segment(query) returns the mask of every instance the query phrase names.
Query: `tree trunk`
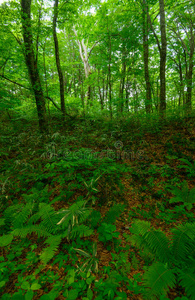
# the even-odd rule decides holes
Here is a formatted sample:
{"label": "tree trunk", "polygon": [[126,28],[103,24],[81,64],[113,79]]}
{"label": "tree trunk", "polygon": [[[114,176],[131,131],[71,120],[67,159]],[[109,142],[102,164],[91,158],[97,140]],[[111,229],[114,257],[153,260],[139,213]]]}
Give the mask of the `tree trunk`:
{"label": "tree trunk", "polygon": [[109,54],[108,61],[109,59],[108,70],[108,79],[109,95],[109,107],[110,115],[111,121],[113,116],[112,111],[112,90],[111,75],[112,77],[111,72],[111,54],[112,56],[111,49],[111,36],[109,32],[108,23],[108,19],[107,22],[107,28],[109,35],[109,41],[108,39],[109,47]]}
{"label": "tree trunk", "polygon": [[194,63],[193,58],[195,47],[195,38],[192,26],[191,29],[190,47],[189,64],[189,66],[186,78],[187,86],[186,104],[186,110],[188,114],[191,111],[192,107],[192,85],[193,69]]}
{"label": "tree trunk", "polygon": [[40,79],[34,51],[33,46],[33,41],[31,27],[31,0],[21,0],[21,11],[22,23],[23,35],[25,52],[24,53],[26,65],[27,67],[30,80],[35,97],[38,116],[39,122],[39,127],[41,132],[43,133],[48,131],[47,121],[46,118],[46,114],[45,101],[42,88]]}
{"label": "tree trunk", "polygon": [[145,7],[145,9],[143,9],[143,43],[144,69],[145,73],[146,91],[146,101],[145,105],[146,113],[151,113],[151,98],[152,100],[151,92],[151,88],[149,72],[149,54],[148,35],[148,31],[149,33],[148,24],[149,23],[148,16],[149,12],[148,11],[148,6],[146,2],[146,0],[143,0],[143,4]]}
{"label": "tree trunk", "polygon": [[60,63],[59,48],[57,34],[56,30],[56,26],[58,14],[58,0],[54,0],[54,7],[53,24],[53,35],[55,47],[55,52],[56,64],[59,78],[60,88],[61,109],[63,116],[63,118],[65,118],[66,110],[65,106],[64,93],[64,80],[62,71]]}
{"label": "tree trunk", "polygon": [[179,67],[178,65],[179,69],[180,83],[179,100],[180,98],[179,105],[180,107],[181,103],[181,99],[183,99],[183,105],[185,101],[184,97],[185,98],[184,94],[184,90],[183,75],[181,62],[180,55],[179,56]]}
{"label": "tree trunk", "polygon": [[[49,97],[48,88],[47,77],[46,66],[45,51],[46,43],[46,39],[43,47],[43,60],[44,76],[45,84],[46,96]],[[50,115],[49,100],[48,102],[48,106],[47,104],[48,109],[49,121],[50,123]]]}
{"label": "tree trunk", "polygon": [[167,43],[166,34],[165,15],[164,4],[164,0],[159,0],[160,10],[160,24],[161,40],[160,59],[160,113],[163,118],[165,113],[166,107],[166,73],[165,75],[166,69],[166,61]]}
{"label": "tree trunk", "polygon": [[100,71],[98,68],[98,85],[99,95],[101,106],[101,110],[103,110],[103,103],[104,105],[103,100],[103,94],[101,93],[100,80]]}
{"label": "tree trunk", "polygon": [[125,54],[124,52],[123,56],[122,71],[120,83],[119,92],[120,106],[120,110],[122,114],[124,107],[124,91],[125,83],[126,69]]}

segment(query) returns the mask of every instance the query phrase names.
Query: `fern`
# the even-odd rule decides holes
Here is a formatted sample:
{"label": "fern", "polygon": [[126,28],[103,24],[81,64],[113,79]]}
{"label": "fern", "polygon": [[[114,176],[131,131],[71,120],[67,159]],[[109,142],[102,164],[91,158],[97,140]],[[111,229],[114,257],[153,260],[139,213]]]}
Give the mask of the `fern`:
{"label": "fern", "polygon": [[87,226],[83,224],[75,226],[74,226],[71,232],[71,238],[74,239],[76,237],[85,237],[89,236],[93,234],[93,230],[91,229]]}
{"label": "fern", "polygon": [[190,272],[180,272],[179,277],[180,284],[184,287],[185,287],[185,289],[186,293],[189,298],[189,299],[194,300],[195,300],[195,271],[194,273]]}
{"label": "fern", "polygon": [[33,206],[31,203],[27,203],[24,207],[21,207],[21,211],[18,213],[17,214],[13,222],[13,226],[15,230],[15,228],[20,228],[24,226],[24,225],[28,219],[32,214]]}
{"label": "fern", "polygon": [[159,299],[160,295],[166,295],[168,289],[174,287],[175,284],[180,284],[185,290],[190,299],[194,299],[195,291],[194,292],[195,280],[195,223],[188,223],[178,226],[171,231],[172,235],[169,240],[162,231],[151,228],[150,223],[143,221],[136,221],[133,225],[131,231],[133,235],[130,239],[133,243],[147,252],[152,254],[156,257],[157,263],[155,260],[153,263],[144,274],[144,285],[146,288],[146,293],[145,295],[147,299]]}
{"label": "fern", "polygon": [[190,190],[188,189],[188,185],[187,181],[184,181],[182,185],[182,188],[180,189],[176,187],[170,190],[173,195],[174,193],[175,197],[171,198],[169,202],[171,203],[178,202],[183,202],[186,207],[190,210],[193,206],[193,203],[195,203],[195,188],[194,188]]}
{"label": "fern", "polygon": [[58,249],[58,247],[61,242],[62,236],[60,235],[58,236],[52,236],[48,238],[45,242],[45,243],[49,245],[42,253],[40,257],[43,263],[46,264],[52,259],[55,253]]}
{"label": "fern", "polygon": [[118,204],[114,204],[109,210],[106,214],[104,220],[104,222],[108,223],[113,224],[115,223],[117,218],[119,218],[121,214],[124,210],[125,209],[125,205]]}
{"label": "fern", "polygon": [[49,232],[55,234],[57,233],[58,229],[56,225],[58,219],[56,215],[56,212],[53,207],[52,207],[48,204],[42,203],[39,205],[39,209],[38,216],[40,216],[41,220],[41,223],[44,228]]}
{"label": "fern", "polygon": [[9,232],[11,225],[12,227],[13,221],[17,215],[17,214],[21,212],[21,209],[24,207],[20,205],[22,204],[15,204],[17,205],[13,205],[7,208],[4,212],[4,218],[7,229]]}
{"label": "fern", "polygon": [[154,254],[161,262],[166,262],[169,258],[170,257],[169,242],[167,238],[163,232],[159,230],[155,230],[150,226],[150,222],[143,221],[137,220],[133,225],[131,230],[134,234],[131,241],[141,249],[144,249],[145,252]]}
{"label": "fern", "polygon": [[51,234],[41,225],[30,225],[32,226],[22,227],[24,228],[19,228],[15,229],[12,233],[14,236],[18,236],[22,238],[25,238],[28,234],[32,234],[33,233],[37,234],[38,237],[43,237],[45,238],[51,236]]}
{"label": "fern", "polygon": [[[58,248],[62,238],[67,236],[67,239],[78,237],[85,237],[91,235],[94,231],[84,224],[80,224],[80,222],[84,222],[88,217],[91,212],[90,208],[85,207],[86,201],[79,201],[71,206],[66,210],[60,212],[56,212],[53,207],[49,204],[32,202],[27,204],[23,206],[19,205],[15,205],[6,210],[4,216],[0,222],[3,227],[8,223],[9,223],[8,235],[0,236],[0,246],[6,246],[11,243],[14,236],[18,236],[24,239],[29,234],[35,233],[39,237],[46,238],[45,243],[49,245],[42,253],[40,257],[45,265],[54,255]],[[59,216],[62,212],[63,217]]]}
{"label": "fern", "polygon": [[173,254],[176,259],[177,260],[181,260],[185,259],[186,260],[191,256],[195,255],[195,223],[186,223],[185,225],[181,225],[173,229],[172,230],[173,236],[172,238],[173,244],[172,248]]}
{"label": "fern", "polygon": [[177,167],[180,168],[184,168],[188,170],[188,173],[189,177],[194,177],[195,175],[195,161],[192,163],[190,162],[186,159],[182,159],[184,158],[178,160],[182,161],[181,162],[185,163],[185,165],[181,165]]}
{"label": "fern", "polygon": [[145,295],[147,299],[159,299],[161,295],[166,295],[169,289],[174,287],[176,281],[175,276],[173,270],[169,269],[162,263],[157,262],[153,264],[149,267],[147,272],[145,272],[143,279],[143,283],[146,288],[146,290]]}

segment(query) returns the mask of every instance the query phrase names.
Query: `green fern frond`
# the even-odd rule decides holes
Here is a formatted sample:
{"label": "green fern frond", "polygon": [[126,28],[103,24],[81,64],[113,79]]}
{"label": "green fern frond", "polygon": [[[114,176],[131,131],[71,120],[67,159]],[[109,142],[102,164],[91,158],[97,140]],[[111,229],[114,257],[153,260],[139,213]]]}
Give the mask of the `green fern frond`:
{"label": "green fern frond", "polygon": [[58,249],[60,242],[61,244],[62,236],[60,235],[58,236],[52,236],[48,238],[45,242],[45,244],[46,242],[49,246],[45,249],[44,250],[40,256],[41,261],[45,264],[47,264],[53,257],[55,253]]}
{"label": "green fern frond", "polygon": [[33,206],[32,203],[27,203],[22,209],[21,207],[21,211],[18,213],[13,222],[13,225],[14,229],[23,227],[26,222],[28,219],[30,215],[32,215]]}
{"label": "green fern frond", "polygon": [[56,229],[57,232],[56,220],[57,221],[58,219],[56,213],[53,207],[52,208],[49,204],[41,203],[40,202],[38,209],[38,211],[32,215],[28,222],[29,226],[30,225],[36,224],[38,221],[42,221],[41,222],[49,232],[54,233]]}
{"label": "green fern frond", "polygon": [[21,211],[21,204],[14,204],[16,205],[12,205],[6,208],[4,212],[4,214],[5,218],[9,218],[8,217],[13,215],[13,214],[18,212],[16,211]]}
{"label": "green fern frond", "polygon": [[94,231],[87,226],[83,224],[79,225],[74,226],[71,232],[71,238],[73,238],[73,239],[77,237],[86,237],[92,235]]}
{"label": "green fern frond", "polygon": [[156,230],[150,226],[150,222],[137,220],[133,225],[131,231],[133,235],[131,239],[132,243],[142,249],[147,253],[151,253],[156,256],[162,262],[166,262],[169,260],[170,254],[169,245],[169,241],[168,239],[162,231],[158,230]]}
{"label": "green fern frond", "polygon": [[116,222],[116,219],[120,217],[121,213],[124,211],[125,207],[125,205],[119,204],[114,204],[109,210],[106,214],[104,220],[104,222],[112,224]]}
{"label": "green fern frond", "polygon": [[38,237],[48,237],[52,235],[40,224],[41,225],[31,225],[26,227],[20,228],[15,229],[12,233],[14,236],[19,236],[23,238],[24,238],[29,234],[33,233],[37,234]]}
{"label": "green fern frond", "polygon": [[138,235],[138,234],[142,236],[147,233],[150,229],[151,225],[151,223],[147,221],[136,220],[132,225],[132,228],[131,226],[130,230],[133,234]]}
{"label": "green fern frond", "polygon": [[40,203],[39,207],[39,211],[38,214],[40,217],[42,221],[41,222],[42,226],[49,232],[52,233],[57,233],[57,229],[58,231],[56,224],[56,220],[58,220],[57,215],[56,217],[56,212],[52,206],[50,204]]}
{"label": "green fern frond", "polygon": [[185,288],[185,291],[190,300],[195,300],[195,271],[194,273],[190,272],[185,272],[187,273],[181,272],[179,275],[180,284]]}
{"label": "green fern frond", "polygon": [[22,208],[24,207],[20,205],[22,204],[17,204],[15,205],[9,206],[4,212],[4,216],[5,222],[8,228],[9,227],[13,224],[13,222],[18,213],[20,213]]}
{"label": "green fern frond", "polygon": [[152,300],[155,299],[159,299],[161,295],[166,295],[166,294],[169,289],[174,287],[176,279],[173,270],[169,269],[167,269],[165,265],[161,263],[157,262],[150,266],[143,276],[143,283],[146,288],[146,295],[145,293],[146,299]]}
{"label": "green fern frond", "polygon": [[129,242],[130,240],[133,246],[134,245],[141,249],[144,249],[145,252],[148,253],[150,252],[150,248],[149,250],[147,243],[144,239],[143,236],[150,230],[150,226],[151,226],[150,222],[146,221],[136,220],[132,225],[132,226],[130,229],[130,231],[133,235],[128,238]]}
{"label": "green fern frond", "polygon": [[188,189],[188,185],[187,181],[184,181],[182,185],[181,189],[175,187],[169,191],[176,196],[172,198],[168,201],[171,203],[178,202],[182,202],[186,205],[188,209],[190,209],[194,206],[191,204],[195,203],[195,188],[194,188],[190,190]]}
{"label": "green fern frond", "polygon": [[158,260],[162,262],[168,262],[169,258],[170,258],[169,241],[168,239],[162,231],[152,229],[150,232],[146,233],[143,237],[149,248],[151,249],[150,252],[157,256]]}
{"label": "green fern frond", "polygon": [[173,255],[176,260],[184,260],[186,259],[193,254],[194,254],[195,244],[195,222],[193,223],[187,223],[183,225],[180,225],[173,229],[172,230],[173,235],[172,240],[173,244],[172,245],[172,249]]}

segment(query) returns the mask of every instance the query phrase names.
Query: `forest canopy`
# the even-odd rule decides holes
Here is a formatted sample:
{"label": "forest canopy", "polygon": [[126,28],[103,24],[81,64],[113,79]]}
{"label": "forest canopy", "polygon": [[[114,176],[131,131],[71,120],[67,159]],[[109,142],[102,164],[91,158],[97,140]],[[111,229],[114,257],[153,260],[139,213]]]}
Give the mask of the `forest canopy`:
{"label": "forest canopy", "polygon": [[84,113],[101,114],[109,117],[142,112],[147,114],[158,112],[162,117],[166,115],[166,110],[182,110],[189,115],[194,103],[194,94],[193,90],[194,80],[193,72],[194,64],[195,34],[195,10],[194,1],[152,0],[128,0],[86,1],[78,0],[32,1],[28,0],[24,1],[11,0],[0,2],[0,20],[1,24],[0,41],[0,88],[0,110],[11,118],[14,113],[27,110],[31,111],[35,109],[38,114],[39,125],[41,131],[47,131],[47,120],[50,110],[58,110],[62,115],[63,119],[70,115],[80,115]]}

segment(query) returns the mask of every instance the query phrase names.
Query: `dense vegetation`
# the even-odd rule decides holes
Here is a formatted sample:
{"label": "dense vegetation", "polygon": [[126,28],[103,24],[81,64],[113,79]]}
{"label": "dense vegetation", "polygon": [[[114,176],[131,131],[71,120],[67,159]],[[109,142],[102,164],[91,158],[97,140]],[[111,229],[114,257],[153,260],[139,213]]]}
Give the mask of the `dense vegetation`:
{"label": "dense vegetation", "polygon": [[195,150],[194,78],[193,74],[195,41],[195,7],[193,1],[150,0],[130,1],[109,0],[105,1],[57,1],[10,0],[0,2],[0,20],[2,29],[0,33],[0,112],[0,162],[1,166],[0,189],[0,298],[4,300],[11,299],[27,300],[36,299],[100,300],[105,299],[160,299],[195,300],[195,224],[194,220],[195,206]]}

